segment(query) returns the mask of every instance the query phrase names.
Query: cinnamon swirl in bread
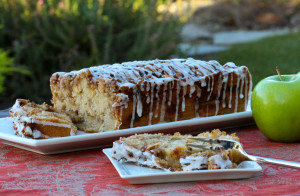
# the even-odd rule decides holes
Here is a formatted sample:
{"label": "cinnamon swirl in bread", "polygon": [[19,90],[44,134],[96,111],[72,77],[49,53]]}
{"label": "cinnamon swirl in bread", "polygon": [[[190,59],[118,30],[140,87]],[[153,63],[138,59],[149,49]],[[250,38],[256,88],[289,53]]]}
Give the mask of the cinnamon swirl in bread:
{"label": "cinnamon swirl in bread", "polygon": [[228,63],[223,66],[215,61],[206,61],[190,59],[183,59],[161,60],[127,62],[119,64],[105,65],[93,67],[67,73],[63,72],[54,73],[51,78],[51,89],[53,96],[52,101],[56,110],[64,112],[68,114],[79,129],[89,132],[98,132],[110,130],[115,130],[127,128],[188,119],[199,117],[204,117],[237,112],[245,111],[247,106],[250,95],[252,82],[250,74],[246,66],[237,67],[232,63]]}
{"label": "cinnamon swirl in bread", "polygon": [[[192,135],[182,135],[178,132],[173,135],[155,134],[143,134],[135,135],[125,138],[121,138],[113,143],[112,153],[112,157],[121,162],[131,162],[139,165],[173,171],[186,171],[210,169],[223,169],[236,168],[238,163],[236,163],[231,149],[222,151],[214,151],[191,147],[186,144],[205,144],[202,142],[188,139]],[[222,132],[219,130],[214,130],[211,132],[200,133],[197,137],[202,137],[214,139],[225,139],[240,140],[235,134],[227,135],[226,132]]]}
{"label": "cinnamon swirl in bread", "polygon": [[12,118],[13,126],[16,134],[23,137],[27,137],[37,139],[44,139],[54,137],[62,137],[67,136],[76,135],[77,129],[73,124],[71,120],[67,115],[55,112],[52,107],[44,103],[44,104],[39,105],[24,99],[17,99],[16,102],[10,111],[10,114]]}

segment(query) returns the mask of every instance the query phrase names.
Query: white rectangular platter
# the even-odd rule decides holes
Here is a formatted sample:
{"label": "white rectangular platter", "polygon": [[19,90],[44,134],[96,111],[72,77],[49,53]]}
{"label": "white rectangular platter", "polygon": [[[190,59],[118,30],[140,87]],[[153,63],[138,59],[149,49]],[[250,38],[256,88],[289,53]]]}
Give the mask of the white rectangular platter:
{"label": "white rectangular platter", "polygon": [[12,127],[12,122],[10,117],[0,118],[0,139],[3,143],[27,150],[42,154],[52,154],[68,152],[89,149],[108,146],[112,146],[112,142],[122,137],[128,136],[137,133],[175,133],[173,132],[187,133],[198,132],[208,130],[215,128],[226,128],[254,124],[254,122],[251,111],[246,111],[237,113],[208,117],[196,118],[188,120],[172,122],[140,127],[125,129],[114,131],[110,131],[99,133],[85,133],[79,130],[77,136],[73,136],[47,139],[42,140],[27,138],[23,138],[14,134],[14,131]]}
{"label": "white rectangular platter", "polygon": [[193,171],[184,171],[170,172],[158,169],[154,169],[140,166],[130,163],[121,163],[111,157],[111,148],[106,148],[108,149],[103,149],[103,151],[109,159],[119,173],[120,177],[128,181],[129,183],[134,184],[157,183],[175,182],[192,181],[212,180],[231,179],[235,179],[250,178],[258,172],[262,170],[260,165],[253,161],[245,161],[239,164],[238,168],[232,169],[203,170]]}

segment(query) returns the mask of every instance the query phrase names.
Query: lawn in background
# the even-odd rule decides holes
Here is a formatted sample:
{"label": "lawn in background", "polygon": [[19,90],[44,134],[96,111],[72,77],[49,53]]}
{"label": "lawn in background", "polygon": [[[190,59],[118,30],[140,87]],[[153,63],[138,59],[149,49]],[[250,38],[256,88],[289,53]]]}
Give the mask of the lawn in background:
{"label": "lawn in background", "polygon": [[217,55],[217,60],[222,64],[229,62],[233,62],[239,66],[244,65],[248,67],[252,75],[253,83],[255,85],[261,80],[266,77],[277,74],[275,67],[278,66],[282,75],[289,74],[297,74],[300,70],[300,32],[285,35],[272,37],[263,39],[255,42],[240,44],[235,45],[230,49]]}

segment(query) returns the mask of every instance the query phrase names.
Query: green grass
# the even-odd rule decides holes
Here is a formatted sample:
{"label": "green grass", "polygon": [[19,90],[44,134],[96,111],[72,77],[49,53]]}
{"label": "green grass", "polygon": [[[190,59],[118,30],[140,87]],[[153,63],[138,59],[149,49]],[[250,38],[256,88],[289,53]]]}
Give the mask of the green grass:
{"label": "green grass", "polygon": [[281,36],[278,36],[267,38],[254,42],[243,44],[234,45],[230,50],[218,54],[217,59],[220,63],[233,62],[239,66],[244,65],[248,67],[252,75],[253,83],[255,85],[264,78],[272,75],[276,75],[276,65],[279,68],[282,75],[291,74],[297,74],[300,70],[300,32],[296,33],[293,33]]}

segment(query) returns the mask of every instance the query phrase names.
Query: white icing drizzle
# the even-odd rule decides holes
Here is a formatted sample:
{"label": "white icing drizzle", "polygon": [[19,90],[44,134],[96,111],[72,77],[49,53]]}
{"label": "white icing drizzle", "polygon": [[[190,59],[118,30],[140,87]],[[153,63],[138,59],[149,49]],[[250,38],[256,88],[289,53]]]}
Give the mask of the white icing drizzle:
{"label": "white icing drizzle", "polygon": [[166,98],[167,84],[164,85],[163,93],[163,97],[161,105],[160,120],[160,122],[164,122],[165,110]]}
{"label": "white icing drizzle", "polygon": [[188,156],[184,158],[180,158],[180,161],[179,159],[183,171],[189,171],[196,170],[207,169],[207,158],[206,156],[202,156],[198,155],[200,156]]}
{"label": "white icing drizzle", "polygon": [[[171,171],[163,167],[156,161],[156,156],[154,155],[152,150],[148,151],[142,151],[131,146],[122,141],[118,141],[113,143],[113,147],[111,152],[111,156],[120,162],[132,162],[136,163],[140,165],[162,169],[166,171]],[[233,164],[229,159],[224,160],[220,154],[217,154],[210,157],[203,155],[198,155],[194,156],[192,155],[185,157],[180,158],[179,161],[181,165],[183,171],[190,171],[195,170],[208,169],[208,165],[212,163],[213,169],[225,169],[232,168]]]}
{"label": "white icing drizzle", "polygon": [[128,95],[121,93],[120,93],[117,95],[121,101],[117,102],[115,102],[112,106],[112,107],[125,106],[127,109],[128,105],[129,99]]}
{"label": "white icing drizzle", "polygon": [[[149,104],[151,100],[151,95],[149,91],[150,89],[150,83],[148,83],[147,86],[146,90],[147,92],[147,96],[146,103]],[[149,87],[149,88],[148,89],[148,87]]]}
{"label": "white icing drizzle", "polygon": [[137,113],[140,118],[142,115],[142,111],[143,107],[141,97],[141,95],[139,91],[137,93]]}
{"label": "white icing drizzle", "polygon": [[122,141],[118,141],[120,142],[115,142],[113,143],[112,154],[111,154],[113,158],[117,159],[120,162],[124,162],[122,161],[129,162],[134,162],[138,164],[139,165],[144,165],[146,166],[158,168],[169,171],[161,166],[156,162],[156,158],[154,154],[153,154],[149,151],[145,151],[143,152],[139,150],[128,145]]}
{"label": "white icing drizzle", "polygon": [[183,87],[182,101],[182,108],[181,109],[184,113],[185,109],[185,101],[186,91],[187,89],[186,88],[188,87],[184,86]]}
{"label": "white icing drizzle", "polygon": [[206,86],[206,82],[205,78],[201,80],[201,87],[205,87]]}
{"label": "white icing drizzle", "polygon": [[218,89],[217,100],[219,100],[221,92],[223,82],[222,79],[222,75],[219,75],[218,82]]}
{"label": "white icing drizzle", "polygon": [[214,82],[214,77],[212,77],[211,80],[211,85],[209,85],[208,89],[210,86],[210,91],[209,89],[210,93],[208,97],[207,100],[208,101],[209,101],[212,93],[213,92]]}
{"label": "white icing drizzle", "polygon": [[120,112],[120,116],[119,120],[122,121],[123,115],[123,111],[124,107],[121,107]]}
{"label": "white icing drizzle", "polygon": [[176,90],[177,88],[176,93],[177,93],[176,96],[176,108],[175,117],[175,121],[177,121],[178,116],[179,102],[180,102],[179,98],[179,94],[181,89],[179,85],[179,81],[177,81]]}
{"label": "white icing drizzle", "polygon": [[[118,160],[126,159],[126,161],[131,162],[137,162],[142,154],[142,152],[136,149],[125,144],[125,143],[121,141],[119,142],[114,142],[113,145],[113,151],[117,153],[112,153],[112,157],[116,158]],[[129,152],[131,156],[128,156]]]}
{"label": "white icing drizzle", "polygon": [[148,124],[151,125],[152,121],[153,111],[152,113],[153,107],[154,91],[153,93],[155,85],[154,83],[150,85],[151,87],[151,91],[150,98],[151,96],[150,101],[150,105],[149,116],[149,120]]}
{"label": "white icing drizzle", "polygon": [[[198,81],[202,80],[203,76],[216,73],[219,71],[227,71],[224,67],[212,61],[207,62],[198,60],[196,60],[189,58],[191,59],[180,59],[164,60],[144,61],[140,61],[126,62],[121,64],[117,63],[112,65],[107,65],[97,66],[67,73],[59,72],[54,74],[62,75],[66,75],[75,76],[85,71],[89,70],[93,77],[93,79],[104,78],[114,79],[115,83],[120,86],[126,86],[130,87],[136,85],[142,79],[148,82],[153,83],[163,83],[166,77],[162,77],[168,75],[173,81],[175,76],[177,73],[177,78],[180,80],[184,78],[191,81]],[[232,66],[229,70],[231,71],[238,67],[232,65]]]}
{"label": "white icing drizzle", "polygon": [[223,79],[224,87],[223,92],[222,103],[222,107],[225,108],[226,106],[226,94],[228,79],[228,74],[226,74]]}
{"label": "white icing drizzle", "polygon": [[39,138],[42,136],[42,133],[38,130],[35,129],[35,131],[34,129],[32,134],[33,138],[36,138],[34,139]]}
{"label": "white icing drizzle", "polygon": [[194,84],[191,84],[190,86],[190,90],[189,97],[191,98],[193,93],[195,92],[196,88]]}
{"label": "white icing drizzle", "polygon": [[231,77],[230,88],[230,93],[228,107],[231,108],[232,106],[231,102],[232,100],[232,95],[233,81],[233,73],[231,73]]}
{"label": "white icing drizzle", "polygon": [[221,156],[220,154],[215,154],[217,155],[214,155],[208,158],[208,161],[213,161],[215,165],[215,169],[225,169],[232,168],[232,166],[233,166],[231,161],[229,160],[231,159],[228,159],[224,160]]}
{"label": "white icing drizzle", "polygon": [[240,89],[239,98],[242,99],[244,98],[243,89],[244,87],[245,77],[242,76]]}
{"label": "white icing drizzle", "polygon": [[[207,91],[208,93],[211,89],[210,88],[210,76],[208,76],[208,84]],[[209,100],[209,97],[206,99]]]}
{"label": "white icing drizzle", "polygon": [[130,126],[132,128],[134,123],[135,117],[135,116],[136,110],[135,112],[137,101],[137,95],[135,95],[135,93],[136,89],[134,89],[133,99],[133,103],[132,114]]}
{"label": "white icing drizzle", "polygon": [[198,113],[199,107],[199,100],[201,96],[201,91],[202,91],[200,87],[196,86],[197,96],[196,94],[195,105],[195,111],[196,117],[199,117],[199,111]]}
{"label": "white icing drizzle", "polygon": [[238,78],[236,88],[236,96],[235,107],[234,112],[237,112],[237,109],[239,97],[239,87],[240,83],[239,85],[241,78],[239,75]]}
{"label": "white icing drizzle", "polygon": [[[248,91],[248,79],[249,78],[245,77],[246,82],[245,83],[245,109],[247,109],[248,101],[249,101],[248,98],[247,94],[249,93],[249,94],[251,93],[249,92]],[[249,90],[250,91],[251,89]]]}
{"label": "white icing drizzle", "polygon": [[57,123],[49,121],[42,121],[38,120],[33,117],[22,116],[18,116],[16,117],[12,117],[12,121],[18,123],[34,123],[43,125],[52,126],[60,127],[71,128],[71,125],[62,123]]}
{"label": "white icing drizzle", "polygon": [[149,82],[147,82],[146,91],[149,91],[151,86],[151,83]]}
{"label": "white icing drizzle", "polygon": [[55,126],[60,127],[71,128],[71,125],[67,124],[60,123],[56,123],[47,121],[43,121],[35,120],[33,118],[32,123],[42,124],[43,125]]}
{"label": "white icing drizzle", "polygon": [[159,110],[160,98],[159,94],[160,90],[160,85],[157,85],[156,98],[157,99],[156,102],[156,109],[155,118],[159,117],[158,116]]}
{"label": "white icing drizzle", "polygon": [[172,93],[174,85],[174,81],[173,80],[170,84],[169,82],[170,86],[169,91],[169,95],[168,106],[171,106],[172,100]]}
{"label": "white icing drizzle", "polygon": [[197,97],[200,98],[201,96],[202,89],[197,86]]}
{"label": "white icing drizzle", "polygon": [[199,117],[199,111],[198,113],[199,107],[199,100],[197,96],[195,99],[195,113],[196,117]]}
{"label": "white icing drizzle", "polygon": [[140,165],[143,165],[151,167],[158,168],[169,171],[170,170],[166,170],[168,169],[162,167],[156,162],[156,158],[154,154],[153,154],[148,151],[144,151],[146,152],[143,152],[141,157],[138,161],[139,166]]}
{"label": "white icing drizzle", "polygon": [[218,113],[219,111],[219,105],[220,101],[219,100],[215,100],[216,109],[215,112],[215,117]]}

